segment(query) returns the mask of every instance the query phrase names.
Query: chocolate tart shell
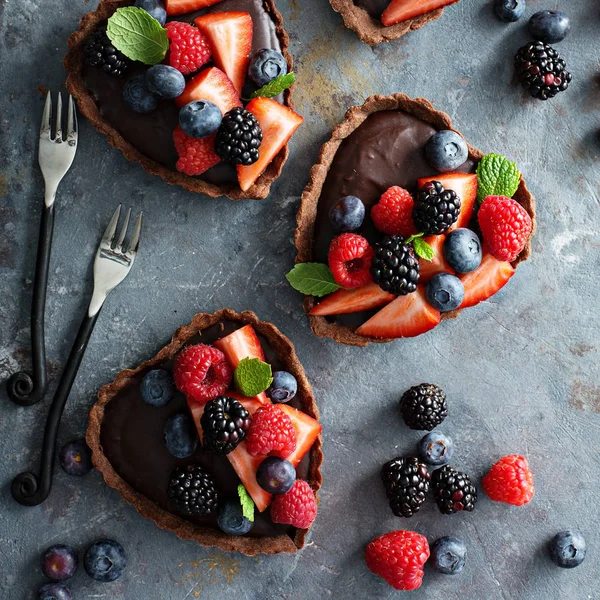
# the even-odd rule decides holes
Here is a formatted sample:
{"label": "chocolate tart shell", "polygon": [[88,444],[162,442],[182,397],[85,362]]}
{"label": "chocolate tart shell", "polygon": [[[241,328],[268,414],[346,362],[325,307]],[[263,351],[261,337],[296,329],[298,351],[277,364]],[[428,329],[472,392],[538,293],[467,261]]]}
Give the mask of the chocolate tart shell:
{"label": "chocolate tart shell", "polygon": [[[121,151],[126,158],[141,165],[147,172],[159,176],[169,184],[178,185],[191,192],[200,193],[213,197],[225,196],[233,200],[254,199],[265,199],[269,194],[271,184],[278,178],[289,155],[288,143],[284,146],[253,185],[245,192],[236,185],[216,185],[168,168],[145,156],[130,143],[110,124],[101,115],[94,99],[84,82],[82,77],[83,53],[86,41],[93,31],[102,24],[119,8],[132,5],[134,0],[101,0],[96,10],[84,15],[80,21],[79,30],[71,34],[68,39],[68,51],[64,59],[64,65],[67,72],[67,88],[76,100],[79,110],[92,124],[95,128],[106,136],[110,144]],[[289,72],[293,67],[292,58],[289,52],[289,38],[283,26],[282,16],[277,10],[273,0],[263,0],[264,8],[274,22],[281,47],[281,51],[287,61]],[[285,106],[293,109],[292,86],[283,95]]]}
{"label": "chocolate tart shell", "polygon": [[[330,139],[322,146],[318,162],[311,168],[309,182],[303,192],[299,209],[297,213],[297,224],[294,239],[297,252],[296,263],[312,261],[314,227],[320,195],[331,164],[342,141],[346,138],[365,121],[368,116],[379,111],[391,111],[398,110],[416,117],[438,129],[450,129],[459,132],[452,127],[451,119],[446,113],[435,110],[431,103],[423,98],[412,99],[401,92],[387,96],[379,95],[370,96],[362,106],[351,107],[347,112],[343,121],[334,128]],[[394,341],[394,339],[382,339],[359,335],[351,328],[329,322],[325,317],[309,316],[311,328],[318,337],[329,337],[339,343],[363,347],[372,342],[383,343]],[[535,200],[527,188],[523,175],[514,197],[527,211],[532,219],[533,227],[531,236],[524,248],[512,265],[515,266],[531,257],[531,239],[536,229],[536,213]],[[485,155],[467,142],[470,160],[477,162]],[[304,308],[307,313],[318,303],[319,299],[311,296],[304,296]],[[462,309],[442,313],[442,320],[457,318]]]}
{"label": "chocolate tart shell", "polygon": [[[139,373],[152,368],[156,368],[175,356],[186,343],[200,332],[222,321],[235,321],[242,325],[251,324],[259,334],[265,337],[288,371],[294,375],[298,382],[298,398],[302,399],[302,410],[318,421],[319,413],[312,390],[290,340],[273,325],[259,320],[253,312],[248,311],[237,313],[229,309],[222,309],[212,314],[200,313],[194,316],[190,324],[179,328],[174,334],[170,342],[153,357],[133,370],[127,369],[120,372],[113,382],[102,387],[99,391],[97,402],[90,408],[86,441],[92,452],[92,463],[101,473],[106,483],[119,492],[126,501],[133,505],[142,516],[155,522],[160,528],[171,531],[182,539],[195,541],[205,546],[217,547],[224,551],[237,551],[249,556],[261,554],[293,553],[303,547],[309,529],[296,529],[293,538],[288,535],[259,538],[227,535],[219,530],[196,525],[175,514],[161,508],[131,487],[115,470],[104,453],[101,443],[101,431],[106,406],[116,395],[133,381]],[[317,492],[322,484],[321,465],[323,460],[321,436],[319,435],[311,449],[307,480],[313,490]]]}

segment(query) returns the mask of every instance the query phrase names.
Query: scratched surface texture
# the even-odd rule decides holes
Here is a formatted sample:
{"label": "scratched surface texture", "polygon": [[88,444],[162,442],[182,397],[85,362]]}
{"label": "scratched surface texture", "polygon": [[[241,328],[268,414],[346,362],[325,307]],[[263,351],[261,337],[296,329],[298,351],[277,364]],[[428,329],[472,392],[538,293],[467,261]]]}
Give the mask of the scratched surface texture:
{"label": "scratched surface texture", "polygon": [[[598,599],[600,540],[600,403],[598,304],[600,72],[597,35],[600,17],[594,0],[570,0],[567,5],[574,31],[559,47],[575,77],[569,92],[547,103],[529,101],[511,82],[512,55],[528,39],[522,24],[504,25],[494,19],[488,1],[464,0],[430,25],[395,42],[373,48],[362,44],[324,0],[279,0],[296,60],[299,81],[294,102],[306,121],[291,143],[291,158],[267,201],[238,203],[196,196],[166,184],[129,162],[83,119],[76,162],[60,188],[46,315],[48,359],[53,390],[91,293],[92,257],[101,232],[118,201],[144,210],[146,218],[140,254],[131,275],[105,303],[60,427],[60,444],[83,434],[97,389],[121,370],[152,356],[193,313],[227,307],[253,310],[291,336],[316,392],[322,415],[326,458],[319,516],[306,548],[296,555],[248,558],[182,541],[142,518],[93,472],[80,481],[57,470],[54,491],[44,505],[26,509],[13,502],[8,488],[13,475],[37,464],[48,398],[34,408],[16,408],[0,391],[0,599],[29,600],[43,580],[37,558],[45,547],[60,542],[83,548],[97,537],[115,537],[126,547],[129,563],[124,577],[112,584],[94,583],[80,570],[72,581],[74,597],[118,600],[384,598],[401,596],[365,569],[362,549],[372,537],[396,528],[415,529],[432,540],[450,533],[466,540],[469,562],[460,577],[441,576],[428,567],[423,586],[411,598],[574,600]],[[539,207],[533,256],[499,295],[421,338],[360,350],[313,337],[298,296],[283,279],[295,256],[292,240],[295,210],[320,146],[351,104],[360,104],[369,94],[399,91],[429,98],[477,148],[507,154],[523,171]],[[94,0],[0,0],[0,381],[29,364],[29,310],[42,190],[35,145],[45,89],[62,86],[66,39],[82,15],[94,7]],[[387,507],[378,473],[384,460],[412,452],[420,435],[402,426],[396,404],[403,390],[422,381],[437,382],[447,391],[451,412],[442,429],[455,439],[455,465],[478,480],[495,460],[507,453],[526,454],[535,473],[536,496],[529,506],[516,510],[481,497],[474,513],[444,517],[431,501],[411,521],[396,519]],[[563,528],[580,528],[588,539],[589,557],[574,571],[556,569],[543,550],[548,538]],[[530,0],[528,14],[556,3]]]}

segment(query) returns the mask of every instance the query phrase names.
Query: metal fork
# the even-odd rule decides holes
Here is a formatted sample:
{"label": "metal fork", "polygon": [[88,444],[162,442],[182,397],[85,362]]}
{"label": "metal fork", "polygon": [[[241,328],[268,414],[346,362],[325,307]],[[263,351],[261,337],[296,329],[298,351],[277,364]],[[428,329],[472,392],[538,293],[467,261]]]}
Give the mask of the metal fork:
{"label": "metal fork", "polygon": [[31,314],[32,375],[26,372],[19,372],[12,375],[7,384],[8,395],[14,402],[22,406],[30,406],[38,402],[43,396],[47,387],[47,381],[44,330],[44,317],[49,266],[54,223],[54,202],[58,185],[72,164],[76,152],[78,139],[76,110],[73,98],[69,95],[67,120],[66,139],[62,135],[62,97],[59,92],[56,113],[56,129],[54,139],[51,134],[52,101],[50,92],[47,93],[40,131],[38,158],[45,183],[45,199],[41,219]]}
{"label": "metal fork", "polygon": [[131,208],[127,213],[119,235],[115,244],[115,235],[121,210],[120,204],[112,217],[99,245],[94,261],[94,289],[88,310],[79,329],[49,411],[45,428],[39,477],[31,472],[25,472],[16,476],[12,482],[11,491],[16,501],[27,506],[34,506],[40,504],[48,497],[51,488],[57,436],[62,414],[99,313],[108,294],[127,276],[134,262],[139,245],[142,223],[142,212],[138,217],[127,250],[122,250],[131,214]]}

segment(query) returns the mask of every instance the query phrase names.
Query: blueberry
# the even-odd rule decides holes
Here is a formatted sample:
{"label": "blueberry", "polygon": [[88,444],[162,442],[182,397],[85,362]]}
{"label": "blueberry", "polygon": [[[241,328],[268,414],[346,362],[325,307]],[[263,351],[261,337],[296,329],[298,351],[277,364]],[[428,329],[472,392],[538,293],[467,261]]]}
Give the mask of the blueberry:
{"label": "blueberry", "polygon": [[164,428],[164,436],[167,449],[170,453],[177,458],[185,458],[190,456],[196,451],[199,442],[197,430],[193,421],[189,414],[185,413],[179,413],[170,417],[166,422]]}
{"label": "blueberry", "polygon": [[502,21],[509,22],[516,22],[522,17],[526,9],[526,0],[494,0],[494,9],[496,14]]}
{"label": "blueberry", "polygon": [[158,105],[158,98],[150,92],[146,83],[146,79],[144,74],[140,74],[129,79],[123,89],[123,99],[134,112],[142,114],[152,112]]}
{"label": "blueberry", "polygon": [[167,18],[167,14],[163,4],[160,0],[136,0],[135,5],[136,6],[143,9],[147,12],[163,26],[164,26]]}
{"label": "blueberry", "polygon": [[576,530],[566,530],[556,534],[549,544],[550,555],[553,562],[558,566],[564,568],[573,568],[578,566],[583,562],[586,552],[586,543],[582,533]]}
{"label": "blueberry", "polygon": [[463,541],[453,536],[445,536],[435,541],[432,545],[430,550],[431,554],[431,563],[434,568],[441,573],[451,575],[460,573],[464,567],[467,554],[467,550]]}
{"label": "blueberry", "polygon": [[85,570],[90,577],[98,581],[104,582],[108,582],[116,580],[122,575],[127,563],[125,552],[122,546],[116,541],[109,539],[102,539],[91,545],[86,551],[84,557],[84,566]]}
{"label": "blueberry", "polygon": [[445,464],[451,459],[453,452],[453,444],[452,439],[440,432],[432,432],[425,435],[420,441],[418,445],[418,452],[423,461],[428,464],[437,466]]}
{"label": "blueberry", "polygon": [[444,241],[443,250],[444,255],[449,265],[458,273],[467,273],[475,270],[480,265],[482,258],[482,249],[480,240],[476,233],[466,228],[458,228],[449,233]]}
{"label": "blueberry", "polygon": [[242,509],[239,499],[228,499],[225,503],[221,505],[217,521],[218,525],[222,531],[229,535],[243,535],[249,532],[255,524],[243,516]]}
{"label": "blueberry", "polygon": [[329,215],[330,221],[334,228],[342,232],[347,232],[356,230],[362,225],[365,215],[365,207],[362,201],[358,198],[354,196],[347,196],[340,199],[330,210]]}
{"label": "blueberry", "polygon": [[201,138],[208,136],[216,132],[221,124],[223,116],[219,108],[212,102],[201,100],[197,100],[189,103],[180,110],[179,117],[179,122],[181,127],[186,134],[192,137]]}
{"label": "blueberry", "polygon": [[61,583],[50,583],[44,585],[39,589],[37,598],[40,600],[72,600],[73,597],[69,588],[65,585]]}
{"label": "blueberry", "polygon": [[41,560],[41,568],[44,575],[49,579],[53,581],[63,581],[73,576],[78,566],[78,559],[76,551],[71,547],[61,544],[50,546],[43,554]]}
{"label": "blueberry", "polygon": [[454,131],[448,130],[443,130],[437,132],[428,139],[425,148],[426,159],[432,167],[441,172],[450,172],[455,170],[463,164],[468,159],[468,148],[466,143],[462,137]]}
{"label": "blueberry", "polygon": [[183,75],[179,70],[167,65],[159,64],[150,67],[146,73],[146,81],[149,91],[160,98],[169,99],[173,99],[179,96],[183,93],[186,83]]}
{"label": "blueberry", "polygon": [[257,483],[266,491],[272,494],[283,494],[290,490],[296,479],[296,472],[294,466],[288,461],[280,457],[272,456],[264,459],[258,467],[256,475]]}
{"label": "blueberry", "polygon": [[453,310],[457,308],[462,304],[464,297],[464,288],[462,282],[456,277],[447,273],[439,273],[432,278],[427,285],[426,292],[426,298],[428,303],[434,308],[441,312],[445,312]]}
{"label": "blueberry", "polygon": [[537,12],[530,18],[528,26],[530,35],[538,40],[551,44],[562,41],[569,33],[571,29],[570,21],[567,15],[561,11],[546,10]]}
{"label": "blueberry", "polygon": [[257,86],[262,87],[277,77],[286,74],[288,69],[287,63],[284,57],[281,53],[271,49],[266,48],[256,51],[252,56],[249,65],[248,75]]}
{"label": "blueberry", "polygon": [[92,468],[91,452],[84,439],[78,439],[65,444],[61,449],[59,455],[59,461],[64,471],[69,475],[78,476],[82,476],[88,473]]}
{"label": "blueberry", "polygon": [[273,373],[273,382],[266,392],[267,396],[274,402],[279,403],[285,403],[291,401],[295,396],[297,392],[297,380],[293,375],[285,371],[277,371]]}
{"label": "blueberry", "polygon": [[173,396],[174,390],[172,375],[168,371],[161,369],[156,369],[148,372],[143,378],[140,385],[140,391],[143,401],[150,405],[159,408],[166,406]]}

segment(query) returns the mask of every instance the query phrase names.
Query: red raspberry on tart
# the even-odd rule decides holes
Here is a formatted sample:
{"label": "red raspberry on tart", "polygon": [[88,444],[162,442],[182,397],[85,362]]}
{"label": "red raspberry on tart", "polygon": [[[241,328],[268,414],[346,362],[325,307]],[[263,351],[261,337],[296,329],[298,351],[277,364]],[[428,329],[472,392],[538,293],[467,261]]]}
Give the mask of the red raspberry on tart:
{"label": "red raspberry on tart", "polygon": [[168,57],[169,65],[175,68],[185,75],[191,74],[199,69],[209,61],[211,57],[211,49],[208,40],[198,28],[194,27],[187,23],[173,21],[166,24],[165,26],[169,40],[169,53]]}
{"label": "red raspberry on tart", "polygon": [[179,158],[177,164],[177,169],[182,172],[192,176],[199,175],[203,173],[220,162],[220,158],[214,151],[215,134],[205,138],[194,138],[188,135],[178,126],[173,133],[173,141]]}
{"label": "red raspberry on tart", "polygon": [[373,206],[371,210],[371,217],[375,226],[380,232],[391,235],[400,235],[406,239],[417,232],[412,216],[414,204],[414,200],[411,194],[406,190],[398,186],[392,186],[382,195],[378,203]]}
{"label": "red raspberry on tart", "polygon": [[253,456],[278,456],[282,458],[287,458],[296,450],[297,438],[296,430],[289,416],[277,405],[267,404],[258,409],[254,414],[246,438],[247,451]]}
{"label": "red raspberry on tart", "polygon": [[521,506],[530,502],[535,493],[533,475],[525,457],[518,455],[509,455],[503,457],[492,466],[490,470],[482,479],[482,485],[485,492],[493,501],[507,503],[516,506]]}
{"label": "red raspberry on tart", "polygon": [[271,505],[271,517],[274,523],[288,524],[301,529],[308,529],[315,520],[317,512],[317,505],[315,495],[309,484],[303,480],[296,480],[291,489],[284,494],[275,495]]}
{"label": "red raspberry on tart", "polygon": [[328,256],[328,263],[336,283],[342,287],[350,289],[359,288],[368,283],[372,280],[370,270],[372,260],[374,256],[374,251],[367,240],[358,234],[344,233],[335,238],[330,244]]}

